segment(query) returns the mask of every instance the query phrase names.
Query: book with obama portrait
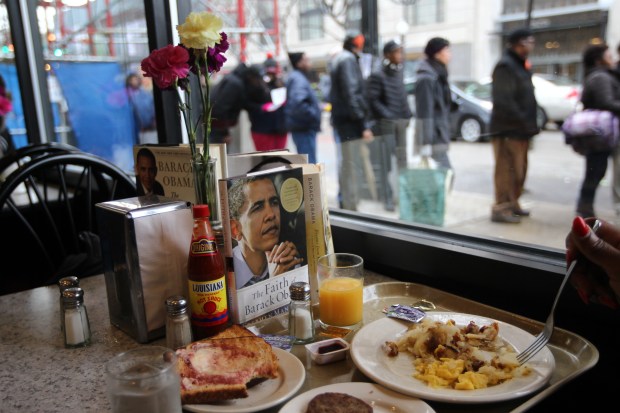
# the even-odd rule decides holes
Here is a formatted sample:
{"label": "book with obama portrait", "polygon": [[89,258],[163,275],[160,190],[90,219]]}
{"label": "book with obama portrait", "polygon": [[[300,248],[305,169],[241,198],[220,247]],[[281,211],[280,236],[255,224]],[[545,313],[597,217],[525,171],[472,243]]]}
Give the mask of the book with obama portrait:
{"label": "book with obama portrait", "polygon": [[287,312],[290,301],[289,288],[293,282],[301,281],[308,282],[308,266],[304,193],[304,177],[302,168],[286,165],[265,170],[233,176],[219,180],[220,207],[224,236],[224,256],[227,266],[227,283],[230,315],[234,324],[246,324]]}

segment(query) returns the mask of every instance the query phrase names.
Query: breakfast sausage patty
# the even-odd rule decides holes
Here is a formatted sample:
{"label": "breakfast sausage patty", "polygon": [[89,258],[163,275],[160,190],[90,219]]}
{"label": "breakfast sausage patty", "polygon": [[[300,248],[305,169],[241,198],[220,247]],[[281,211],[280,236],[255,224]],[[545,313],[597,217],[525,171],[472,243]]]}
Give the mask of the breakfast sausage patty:
{"label": "breakfast sausage patty", "polygon": [[317,395],[309,403],[306,413],[372,413],[373,409],[369,404],[355,397],[341,393],[328,392]]}

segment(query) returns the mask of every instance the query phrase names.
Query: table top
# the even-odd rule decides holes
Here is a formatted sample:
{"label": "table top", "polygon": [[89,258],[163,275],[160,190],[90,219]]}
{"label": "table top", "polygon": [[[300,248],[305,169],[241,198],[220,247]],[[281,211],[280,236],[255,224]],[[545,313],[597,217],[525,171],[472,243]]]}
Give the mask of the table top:
{"label": "table top", "polygon": [[[110,411],[110,406],[106,393],[104,364],[116,354],[142,345],[110,323],[104,277],[100,275],[82,279],[80,283],[85,292],[84,301],[88,311],[92,335],[92,345],[83,348],[66,349],[60,326],[58,286],[47,286],[0,297],[0,312],[4,321],[0,325],[0,361],[3,367],[0,376],[0,386],[3,390],[1,411],[90,412]],[[565,331],[555,332],[551,347],[553,354],[561,363],[549,386],[530,399],[484,407],[475,405],[448,407],[428,402],[438,413],[444,411],[525,411],[518,406],[526,406],[545,396],[596,363],[598,356],[596,349],[580,337]],[[316,365],[307,357],[304,346],[294,346],[291,351],[306,367],[306,379],[298,394],[326,384],[352,382],[371,382],[356,366],[349,357],[344,361],[321,366]],[[416,293],[404,291],[401,285],[397,286],[399,292],[393,299],[397,300],[404,295],[414,297],[418,294],[431,299],[441,308],[459,311],[467,308],[497,319],[504,319],[530,331],[539,327],[540,323],[415,284],[407,284],[416,287]],[[381,286],[389,286],[394,279],[367,271],[365,279],[365,293],[382,295]],[[364,318],[366,322],[368,312],[381,313],[375,308],[365,308]],[[276,413],[283,405],[279,405],[263,412]],[[163,337],[148,344],[165,345]],[[575,352],[581,352],[580,356],[584,362],[570,356]],[[383,301],[371,305],[384,305]]]}

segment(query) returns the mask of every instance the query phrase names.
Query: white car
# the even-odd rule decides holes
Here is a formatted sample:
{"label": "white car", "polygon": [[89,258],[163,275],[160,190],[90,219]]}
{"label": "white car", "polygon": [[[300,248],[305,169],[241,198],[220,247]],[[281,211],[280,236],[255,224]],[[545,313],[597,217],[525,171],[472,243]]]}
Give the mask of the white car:
{"label": "white car", "polygon": [[[575,111],[579,103],[581,87],[563,78],[551,75],[539,74],[533,74],[532,79],[535,89],[535,94],[539,108],[538,115],[539,119],[538,124],[543,126],[550,122],[561,125],[568,115]],[[491,78],[486,78],[479,82],[469,82],[462,88],[465,92],[474,96],[480,99],[491,101]]]}

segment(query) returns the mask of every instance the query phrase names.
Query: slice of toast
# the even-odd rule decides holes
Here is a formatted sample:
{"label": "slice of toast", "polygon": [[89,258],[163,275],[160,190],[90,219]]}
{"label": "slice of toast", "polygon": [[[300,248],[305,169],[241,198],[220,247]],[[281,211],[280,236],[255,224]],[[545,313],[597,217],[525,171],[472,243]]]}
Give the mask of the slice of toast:
{"label": "slice of toast", "polygon": [[210,338],[194,342],[182,349],[177,350],[177,369],[181,378],[181,396],[183,404],[196,404],[248,397],[248,383],[278,377],[278,360],[270,345],[262,339],[240,325],[234,325],[226,330]]}

